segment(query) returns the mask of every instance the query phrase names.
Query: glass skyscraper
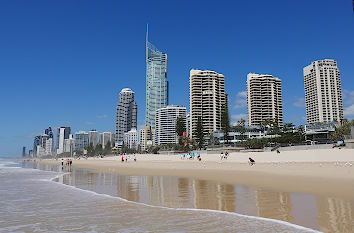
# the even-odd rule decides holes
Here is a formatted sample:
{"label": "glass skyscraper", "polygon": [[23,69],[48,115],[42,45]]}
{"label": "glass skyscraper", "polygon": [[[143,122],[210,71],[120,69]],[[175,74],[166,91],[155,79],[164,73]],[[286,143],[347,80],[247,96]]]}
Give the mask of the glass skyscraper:
{"label": "glass skyscraper", "polygon": [[146,40],[146,115],[145,119],[146,125],[155,128],[155,118],[156,110],[168,105],[168,92],[167,69],[167,54],[158,51],[156,47],[151,44],[148,40],[148,33],[147,31]]}

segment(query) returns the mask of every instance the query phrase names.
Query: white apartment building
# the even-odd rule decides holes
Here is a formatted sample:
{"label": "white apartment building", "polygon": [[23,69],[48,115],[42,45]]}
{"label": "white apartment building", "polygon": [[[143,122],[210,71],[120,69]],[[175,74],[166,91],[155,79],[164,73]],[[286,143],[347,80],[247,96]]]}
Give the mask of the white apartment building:
{"label": "white apartment building", "polygon": [[279,126],[283,126],[283,118],[282,95],[282,91],[281,80],[271,75],[266,75],[250,73],[247,76],[247,93],[248,115],[248,126],[254,126],[261,125],[264,121],[268,119],[272,119],[277,121]]}
{"label": "white apartment building", "polygon": [[53,154],[53,138],[48,138],[46,141],[45,147],[45,151],[46,155],[52,156]]}
{"label": "white apartment building", "polygon": [[103,149],[104,149],[108,142],[110,142],[112,147],[115,145],[115,135],[111,132],[103,132],[99,134],[99,144],[101,144]]}
{"label": "white apartment building", "polygon": [[65,139],[64,142],[64,152],[66,152],[73,153],[75,150],[75,145],[76,143],[73,135],[71,133],[69,136],[69,139]]}
{"label": "white apartment building", "polygon": [[198,117],[201,117],[205,136],[209,135],[211,132],[216,130],[221,129],[221,121],[222,109],[227,103],[227,95],[225,92],[225,76],[214,71],[204,70],[206,71],[192,69],[190,72],[190,129],[190,137],[194,138],[195,129],[197,125]]}
{"label": "white apartment building", "polygon": [[57,145],[56,143],[57,154],[60,154],[64,152],[64,140],[69,138],[70,133],[71,131],[70,127],[59,127],[57,130]]}
{"label": "white apartment building", "polygon": [[119,96],[119,100],[117,104],[116,113],[116,140],[115,140],[118,144],[122,144],[124,140],[124,134],[132,129],[137,127],[137,105],[134,99],[134,97],[135,93],[129,88],[123,88],[120,93]]}
{"label": "white apartment building", "polygon": [[137,149],[139,145],[138,134],[138,130],[137,132],[136,128],[132,128],[131,130],[125,133],[124,134],[124,144],[129,148],[134,149],[132,148]]}
{"label": "white apartment building", "polygon": [[191,135],[190,130],[190,113],[186,113],[186,136],[189,137],[190,137],[190,133]]}
{"label": "white apartment building", "polygon": [[184,124],[186,121],[186,107],[182,106],[176,106],[170,105],[156,110],[155,128],[156,140],[156,144],[159,145],[165,145],[169,143],[174,143],[172,144],[178,143],[178,137],[176,131],[176,122],[178,117],[182,117]]}
{"label": "white apartment building", "polygon": [[327,59],[323,60],[315,61],[303,68],[304,80],[307,124],[310,124],[326,122],[331,122],[335,120],[339,122],[343,119],[343,107],[340,74],[336,61],[331,59]]}
{"label": "white apartment building", "polygon": [[37,151],[37,157],[50,156],[54,155],[53,154],[53,138],[49,138],[49,136],[45,134],[44,134],[40,136],[40,141],[36,151]]}

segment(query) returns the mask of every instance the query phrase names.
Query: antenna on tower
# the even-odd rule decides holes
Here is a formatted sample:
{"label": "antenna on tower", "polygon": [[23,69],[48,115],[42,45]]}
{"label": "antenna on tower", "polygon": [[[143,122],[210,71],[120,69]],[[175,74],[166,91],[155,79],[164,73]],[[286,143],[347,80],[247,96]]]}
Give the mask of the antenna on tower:
{"label": "antenna on tower", "polygon": [[147,23],[146,36],[146,43],[148,43],[148,25]]}

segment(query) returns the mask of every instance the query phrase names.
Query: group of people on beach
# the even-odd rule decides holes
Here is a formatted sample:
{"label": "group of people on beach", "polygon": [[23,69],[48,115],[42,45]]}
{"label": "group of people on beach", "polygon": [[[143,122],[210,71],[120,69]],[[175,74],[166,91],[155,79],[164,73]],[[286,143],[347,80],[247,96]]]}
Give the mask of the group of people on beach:
{"label": "group of people on beach", "polygon": [[63,157],[61,160],[62,171],[63,170],[65,169],[63,168],[68,168],[71,172],[72,162],[73,162],[72,159],[66,159],[65,161]]}
{"label": "group of people on beach", "polygon": [[[124,154],[120,155],[123,156],[121,158],[121,162],[128,162],[129,159],[130,161],[130,155],[125,155],[125,156],[124,158]],[[136,154],[134,154],[133,157],[134,162],[136,162],[137,161]]]}
{"label": "group of people on beach", "polygon": [[[227,159],[229,155],[227,151],[225,153],[221,152],[220,157],[221,160],[226,159]],[[255,163],[255,160],[250,157],[249,156],[248,162],[251,166],[255,165],[256,161]]]}
{"label": "group of people on beach", "polygon": [[189,154],[181,154],[180,157],[181,155],[181,159],[187,159],[194,160],[195,156],[196,157],[198,161],[201,161],[201,157],[199,153],[197,154],[191,153],[187,153]]}
{"label": "group of people on beach", "polygon": [[221,160],[226,159],[227,159],[229,154],[228,154],[227,150],[225,153],[221,152],[220,157]]}

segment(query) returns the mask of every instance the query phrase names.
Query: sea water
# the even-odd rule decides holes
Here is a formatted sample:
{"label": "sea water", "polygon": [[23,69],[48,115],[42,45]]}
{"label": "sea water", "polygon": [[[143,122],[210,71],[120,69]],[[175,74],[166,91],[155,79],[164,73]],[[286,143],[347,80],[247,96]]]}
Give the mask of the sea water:
{"label": "sea water", "polygon": [[[0,232],[315,232],[314,230],[282,221],[243,215],[225,211],[190,208],[194,205],[182,204],[177,208],[167,207],[159,204],[153,205],[145,198],[134,201],[134,197],[128,197],[135,193],[121,193],[121,197],[117,196],[118,190],[114,191],[110,187],[110,179],[99,177],[103,182],[103,187],[97,188],[95,181],[98,177],[90,177],[95,173],[85,174],[85,170],[79,170],[68,173],[55,166],[47,166],[45,170],[34,169],[27,165],[7,160],[0,159]],[[160,195],[169,190],[160,190],[160,193],[152,193],[151,196]],[[73,173],[78,173],[75,179]],[[138,179],[133,176],[129,179]],[[133,186],[129,190],[135,190]]]}

